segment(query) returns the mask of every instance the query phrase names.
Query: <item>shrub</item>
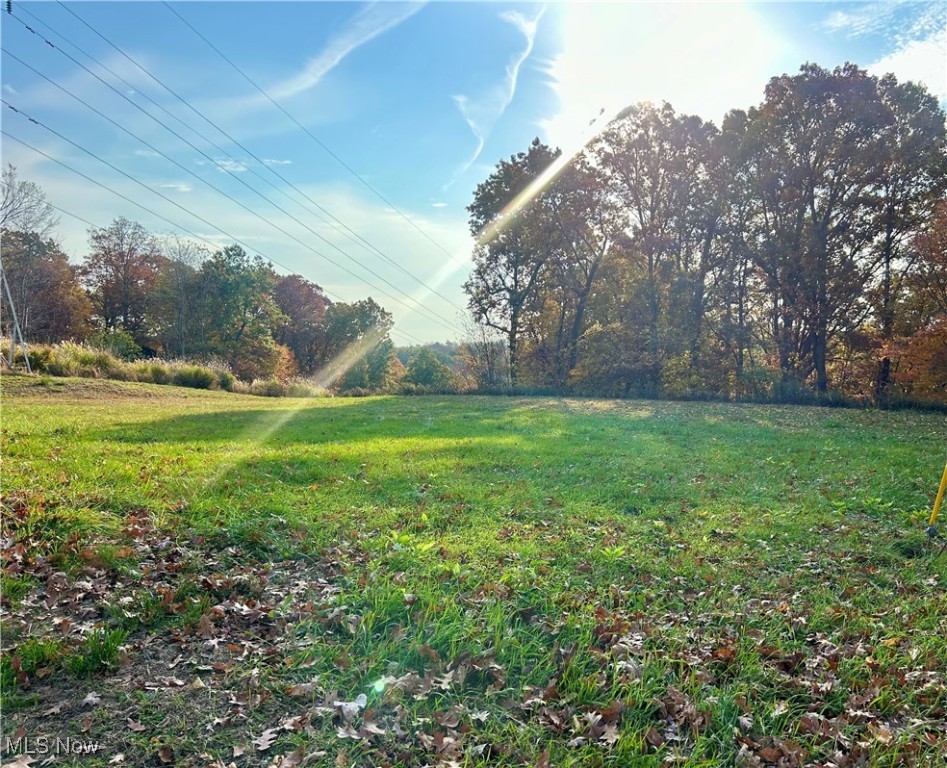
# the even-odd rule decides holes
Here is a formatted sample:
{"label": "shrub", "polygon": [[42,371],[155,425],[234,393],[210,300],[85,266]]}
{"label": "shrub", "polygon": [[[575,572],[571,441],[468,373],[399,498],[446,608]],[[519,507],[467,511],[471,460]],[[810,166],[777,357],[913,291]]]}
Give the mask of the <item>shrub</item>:
{"label": "shrub", "polygon": [[146,382],[162,385],[171,383],[172,375],[169,365],[160,361],[153,360],[151,361],[139,361],[131,365],[137,381]]}
{"label": "shrub", "polygon": [[331,393],[326,389],[310,381],[303,379],[296,379],[288,382],[286,396],[291,397],[311,398],[322,397],[330,397]]}
{"label": "shrub", "polygon": [[282,397],[286,395],[287,391],[287,385],[275,379],[268,379],[264,380],[254,380],[250,387],[250,394],[268,397]]}
{"label": "shrub", "polygon": [[199,389],[210,389],[217,383],[217,375],[210,369],[199,365],[191,364],[184,364],[175,367],[172,373],[172,382],[174,385]]}
{"label": "shrub", "polygon": [[89,345],[94,348],[109,352],[119,359],[127,361],[135,360],[141,357],[142,349],[136,342],[133,336],[126,330],[122,328],[115,328],[108,330],[99,330],[89,338]]}
{"label": "shrub", "polygon": [[220,389],[232,392],[236,381],[236,377],[229,370],[221,368],[222,369],[216,370],[217,381],[217,385]]}

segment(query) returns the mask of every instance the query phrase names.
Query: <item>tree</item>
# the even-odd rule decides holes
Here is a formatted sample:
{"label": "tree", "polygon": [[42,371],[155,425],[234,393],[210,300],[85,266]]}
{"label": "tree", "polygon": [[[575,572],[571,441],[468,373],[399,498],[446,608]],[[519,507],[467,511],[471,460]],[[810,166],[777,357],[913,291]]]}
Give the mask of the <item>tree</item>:
{"label": "tree", "polygon": [[877,259],[880,263],[880,278],[872,296],[882,352],[875,384],[876,401],[887,402],[891,371],[891,359],[883,350],[895,338],[898,304],[902,301],[908,277],[914,263],[910,240],[931,217],[947,183],[947,139],[943,112],[934,97],[921,86],[912,82],[899,83],[893,75],[886,75],[878,81],[879,97],[892,116],[880,140],[883,152],[880,173],[871,194],[875,215]]}
{"label": "tree", "polygon": [[337,302],[330,305],[326,312],[326,326],[325,343],[317,376],[328,386],[337,382],[342,390],[357,388],[375,390],[383,388],[387,385],[393,353],[393,344],[387,335],[393,326],[392,315],[370,298],[351,303]]}
{"label": "tree", "polygon": [[803,380],[814,372],[818,392],[828,389],[827,360],[833,339],[862,322],[868,310],[864,294],[877,266],[869,254],[875,238],[867,203],[870,187],[878,180],[885,157],[881,139],[890,123],[890,113],[878,98],[877,82],[851,63],[831,71],[806,63],[798,75],[774,77],[767,86],[764,104],[749,111],[746,135],[758,203],[756,263],[763,273],[771,302],[770,317],[780,368],[786,376]]}
{"label": "tree", "polygon": [[314,373],[323,360],[321,356],[326,346],[326,313],[331,303],[321,287],[297,275],[291,275],[280,278],[277,282],[273,294],[274,300],[286,319],[276,330],[275,337],[278,342],[285,345],[291,349],[301,372],[307,375]]}
{"label": "tree", "polygon": [[606,129],[592,150],[608,185],[617,191],[623,211],[625,233],[630,247],[625,250],[628,257],[641,261],[647,307],[648,355],[651,367],[646,389],[656,395],[661,387],[662,368],[667,357],[686,351],[696,352],[704,311],[704,281],[709,268],[710,247],[717,232],[718,211],[709,203],[706,167],[712,139],[717,130],[697,117],[678,115],[667,102],[659,108],[645,102],[624,110]]}
{"label": "tree", "polygon": [[198,271],[202,262],[207,258],[207,251],[203,246],[176,236],[169,236],[162,239],[160,248],[164,256],[159,265],[159,271],[150,308],[149,324],[162,352],[168,355],[183,357],[204,351],[205,341],[202,336],[203,324],[200,314],[201,300],[201,287]]}
{"label": "tree", "polygon": [[39,233],[3,230],[1,238],[3,267],[24,338],[30,341],[50,343],[67,339],[82,340],[90,333],[92,306],[77,279],[76,270],[69,264],[66,256],[54,241],[42,239]]}
{"label": "tree", "polygon": [[2,173],[0,184],[3,193],[0,205],[0,229],[24,232],[35,232],[40,239],[45,239],[58,223],[54,208],[46,201],[45,194],[38,185],[29,181],[18,181],[16,167],[9,163]]}
{"label": "tree", "polygon": [[205,343],[207,351],[224,359],[238,377],[247,380],[272,376],[276,371],[281,357],[272,333],[285,319],[271,296],[277,279],[269,264],[259,256],[251,257],[238,245],[230,245],[217,252],[202,264],[199,273]]}
{"label": "tree", "polygon": [[122,328],[130,333],[140,346],[148,346],[150,333],[148,322],[150,305],[163,261],[156,238],[139,223],[119,217],[108,228],[93,228],[89,230],[90,250],[81,268],[80,274],[89,291],[96,317],[105,329]]}
{"label": "tree", "polygon": [[507,340],[511,384],[515,386],[518,382],[520,360],[519,347],[524,328],[525,315],[535,300],[539,277],[550,255],[547,237],[554,224],[546,214],[547,192],[541,191],[523,205],[511,205],[517,196],[551,166],[560,153],[535,139],[528,150],[499,163],[495,171],[476,188],[473,202],[468,206],[470,231],[478,241],[474,251],[474,271],[463,287],[469,297],[468,303],[476,321],[503,333]]}
{"label": "tree", "polygon": [[423,387],[441,391],[446,390],[451,390],[455,388],[454,375],[448,366],[441,362],[432,350],[423,346],[411,359],[401,381]]}
{"label": "tree", "polygon": [[569,383],[570,375],[578,363],[579,343],[587,327],[589,301],[598,283],[601,267],[618,239],[623,237],[617,201],[587,156],[583,154],[570,162],[552,183],[545,197],[552,226],[547,235],[547,244],[550,254],[537,286],[538,310],[531,332],[534,346],[533,355],[546,383],[562,388]]}

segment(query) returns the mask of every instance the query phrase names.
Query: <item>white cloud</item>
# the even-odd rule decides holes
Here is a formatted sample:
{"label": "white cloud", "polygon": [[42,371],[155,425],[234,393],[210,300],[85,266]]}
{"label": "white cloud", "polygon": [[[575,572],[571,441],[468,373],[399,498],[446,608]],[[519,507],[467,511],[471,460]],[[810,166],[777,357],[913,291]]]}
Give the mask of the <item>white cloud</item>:
{"label": "white cloud", "polygon": [[524,35],[525,43],[523,49],[514,54],[507,65],[503,80],[485,93],[473,98],[463,95],[455,95],[453,99],[461,114],[477,141],[477,145],[472,155],[454,175],[454,180],[468,170],[478,158],[493,127],[502,116],[514,97],[521,65],[527,60],[533,49],[538,24],[546,10],[544,6],[535,18],[530,19],[517,12],[509,11],[500,14],[500,18],[516,27]]}
{"label": "white cloud", "polygon": [[731,108],[745,107],[760,100],[767,80],[777,68],[787,46],[749,5],[738,3],[590,3],[558,6],[556,12],[564,47],[546,68],[550,84],[559,97],[559,110],[540,124],[547,140],[566,149],[578,146],[591,135],[591,121],[601,128],[599,114],[607,121],[622,108],[641,101],[670,102],[676,110],[718,121]]}
{"label": "white cloud", "polygon": [[4,83],[2,87],[3,92],[7,93],[13,96],[19,95],[19,93],[13,86],[8,83]]}
{"label": "white cloud", "polygon": [[134,155],[141,157],[146,157],[153,158],[160,157],[159,153],[155,151],[147,149],[137,149],[133,151]]}
{"label": "white cloud", "polygon": [[343,60],[358,48],[411,17],[424,7],[424,3],[370,3],[359,12],[345,31],[332,39],[320,53],[309,61],[302,71],[266,88],[267,93],[276,100],[289,98],[314,87]]}
{"label": "white cloud", "polygon": [[448,204],[444,202],[434,202],[431,207],[438,208],[442,208],[447,206]]}
{"label": "white cloud", "polygon": [[192,191],[192,187],[186,183],[164,183],[157,186],[162,189],[167,189],[183,193],[187,193]]}
{"label": "white cloud", "polygon": [[269,159],[265,158],[261,161],[268,166],[282,166],[291,165],[293,161],[288,159]]}
{"label": "white cloud", "polygon": [[[247,166],[242,162],[228,158],[214,158],[213,163],[223,173],[240,173],[247,171]],[[195,162],[202,166],[208,163],[203,160],[199,160]]]}
{"label": "white cloud", "polygon": [[871,73],[877,75],[893,73],[900,79],[923,83],[942,103],[947,104],[947,14],[942,0],[931,2],[918,2],[914,0],[883,0],[835,11],[826,18],[820,26],[828,31],[856,38],[871,35],[880,36],[889,46],[888,52],[866,68]]}
{"label": "white cloud", "polygon": [[869,72],[876,75],[892,73],[901,81],[914,81],[924,84],[943,104],[947,104],[947,18],[943,28],[923,39],[909,41],[868,67]]}

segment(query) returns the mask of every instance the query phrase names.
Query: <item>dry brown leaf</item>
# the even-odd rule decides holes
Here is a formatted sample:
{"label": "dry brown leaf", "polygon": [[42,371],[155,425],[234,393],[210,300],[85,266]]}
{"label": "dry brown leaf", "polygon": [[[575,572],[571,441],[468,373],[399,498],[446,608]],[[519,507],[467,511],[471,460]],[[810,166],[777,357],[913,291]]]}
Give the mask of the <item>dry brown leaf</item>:
{"label": "dry brown leaf", "polygon": [[158,757],[161,762],[166,764],[170,764],[174,762],[174,754],[173,749],[167,746],[162,746],[157,753]]}
{"label": "dry brown leaf", "polygon": [[267,729],[257,738],[252,741],[258,751],[264,751],[270,748],[278,737],[280,732],[278,728],[273,729]]}
{"label": "dry brown leaf", "polygon": [[134,732],[141,732],[147,729],[140,722],[136,721],[129,717],[126,721],[128,728]]}
{"label": "dry brown leaf", "polygon": [[101,700],[101,696],[97,692],[93,691],[86,696],[82,702],[81,706],[86,706],[93,707],[99,704]]}

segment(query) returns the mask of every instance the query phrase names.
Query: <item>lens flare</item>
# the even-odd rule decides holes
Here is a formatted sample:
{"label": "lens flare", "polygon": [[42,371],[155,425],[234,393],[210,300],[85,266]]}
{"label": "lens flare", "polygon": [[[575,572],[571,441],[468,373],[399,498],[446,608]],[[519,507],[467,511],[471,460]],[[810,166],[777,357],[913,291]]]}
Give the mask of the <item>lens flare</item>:
{"label": "lens flare", "polygon": [[[381,329],[376,328],[348,345],[333,358],[318,372],[313,381],[319,388],[327,389],[343,376],[363,359],[385,338],[386,332]],[[252,436],[257,447],[262,444],[309,406],[302,404],[278,411],[271,411],[262,415],[235,440],[241,443],[243,437]],[[214,486],[222,480],[238,462],[246,457],[250,451],[245,451],[231,455],[230,460],[219,463],[214,471],[195,485],[192,500],[198,493]]]}

